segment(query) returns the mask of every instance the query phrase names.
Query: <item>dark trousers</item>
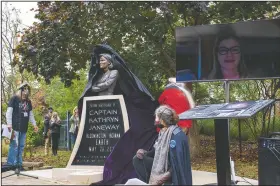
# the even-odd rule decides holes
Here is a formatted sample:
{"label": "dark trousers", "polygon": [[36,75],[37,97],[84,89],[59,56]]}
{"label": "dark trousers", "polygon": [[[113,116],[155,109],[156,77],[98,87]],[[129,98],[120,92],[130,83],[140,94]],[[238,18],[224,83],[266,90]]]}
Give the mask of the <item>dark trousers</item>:
{"label": "dark trousers", "polygon": [[53,155],[57,155],[58,146],[59,140],[59,133],[53,133],[51,134],[52,142],[52,151]]}
{"label": "dark trousers", "polygon": [[144,155],[143,159],[140,159],[135,155],[133,159],[133,165],[137,174],[139,179],[144,182],[147,183],[149,182],[149,180],[153,163],[153,158],[148,156]]}

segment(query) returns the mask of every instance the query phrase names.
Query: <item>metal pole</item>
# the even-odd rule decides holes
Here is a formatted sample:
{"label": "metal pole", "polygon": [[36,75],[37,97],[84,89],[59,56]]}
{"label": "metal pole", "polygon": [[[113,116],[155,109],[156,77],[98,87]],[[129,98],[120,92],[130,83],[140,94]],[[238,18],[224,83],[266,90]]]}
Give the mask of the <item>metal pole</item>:
{"label": "metal pole", "polygon": [[66,127],[67,141],[67,150],[71,150],[71,142],[69,132],[69,111],[67,111],[67,116]]}
{"label": "metal pole", "polygon": [[[229,147],[230,141],[230,140],[229,119],[216,119],[214,120],[215,128],[215,135],[216,153],[216,157],[217,177],[218,185],[231,185],[231,160]],[[229,103],[230,99],[229,94],[229,81],[225,80],[224,84],[226,103]]]}
{"label": "metal pole", "polygon": [[217,177],[218,185],[231,185],[231,174],[230,155],[229,144],[228,123],[228,119],[216,119],[214,120],[215,130],[215,135],[216,155],[216,163]]}
{"label": "metal pole", "polygon": [[[230,102],[230,81],[226,80],[224,81],[225,95],[225,102],[228,103]],[[227,123],[228,126],[228,128],[229,132],[228,130],[229,138],[230,140],[230,121],[231,120],[227,119],[228,121],[228,125]]]}
{"label": "metal pole", "polygon": [[242,156],[242,146],[241,133],[241,121],[242,120],[238,119],[238,123],[239,133],[239,147],[240,155],[240,159]]}
{"label": "metal pole", "polygon": [[[225,80],[224,84],[225,88],[225,97],[226,99],[225,98],[226,103],[229,103],[230,101],[230,81],[226,80]],[[230,167],[232,178],[231,184],[232,183],[234,185],[236,185],[235,174],[236,173],[231,171],[234,171],[234,167],[232,167],[234,163],[233,162],[230,155],[230,151],[228,154],[230,158]],[[227,119],[228,135],[228,146],[230,146],[230,119]]]}

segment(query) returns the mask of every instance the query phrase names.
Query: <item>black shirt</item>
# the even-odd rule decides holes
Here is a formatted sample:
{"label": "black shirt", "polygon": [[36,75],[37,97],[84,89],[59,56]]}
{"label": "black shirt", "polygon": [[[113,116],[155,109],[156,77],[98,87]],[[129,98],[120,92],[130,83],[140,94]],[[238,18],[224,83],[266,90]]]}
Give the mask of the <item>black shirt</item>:
{"label": "black shirt", "polygon": [[27,132],[29,119],[30,112],[32,109],[32,105],[30,100],[22,100],[22,102],[18,96],[13,96],[10,100],[8,106],[13,108],[12,119],[12,126],[13,130],[22,132],[26,133]]}
{"label": "black shirt", "polygon": [[50,124],[51,133],[58,133],[59,134],[60,133],[60,129],[61,125],[60,126],[60,121],[52,121],[51,119]]}

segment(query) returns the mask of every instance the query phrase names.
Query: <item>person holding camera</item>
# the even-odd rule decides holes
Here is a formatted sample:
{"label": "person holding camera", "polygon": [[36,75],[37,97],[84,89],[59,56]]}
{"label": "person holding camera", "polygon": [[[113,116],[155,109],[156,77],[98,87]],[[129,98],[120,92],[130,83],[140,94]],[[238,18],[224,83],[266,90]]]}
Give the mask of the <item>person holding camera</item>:
{"label": "person holding camera", "polygon": [[[32,104],[29,98],[30,90],[30,86],[26,83],[22,83],[18,88],[18,90],[14,96],[9,100],[7,112],[6,113],[7,125],[9,132],[12,132],[12,137],[10,141],[8,156],[7,161],[7,165],[14,166],[18,165],[22,170],[22,155],[25,145],[26,138],[26,134],[28,129],[28,123],[31,122],[33,126],[36,133],[38,132],[38,128],[32,110]],[[19,148],[19,153],[18,151]]]}
{"label": "person holding camera", "polygon": [[55,157],[57,154],[58,146],[59,142],[60,134],[61,121],[57,113],[58,112],[53,112],[50,122],[51,137],[52,143],[52,152]]}

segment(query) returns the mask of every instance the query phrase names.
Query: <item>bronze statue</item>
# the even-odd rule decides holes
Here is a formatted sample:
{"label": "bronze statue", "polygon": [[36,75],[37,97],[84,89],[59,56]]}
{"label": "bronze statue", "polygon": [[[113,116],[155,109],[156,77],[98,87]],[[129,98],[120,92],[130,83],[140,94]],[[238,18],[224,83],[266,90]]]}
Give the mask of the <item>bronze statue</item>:
{"label": "bronze statue", "polygon": [[110,54],[109,54],[104,53],[99,55],[100,59],[99,62],[101,71],[103,71],[103,73],[99,75],[96,82],[93,84],[91,90],[94,92],[98,93],[98,96],[105,95],[113,95],[114,89],[116,85],[117,80],[119,76],[118,70],[111,70],[113,67],[112,58]]}
{"label": "bronze statue", "polygon": [[134,75],[120,55],[109,46],[101,44],[95,47],[91,56],[91,63],[86,86],[78,102],[79,114],[81,116],[83,105],[83,99],[87,97],[105,95],[123,95],[129,120],[129,130],[119,139],[110,155],[107,158],[104,165],[103,176],[103,181],[94,184],[98,185],[114,185],[118,183],[126,183],[127,180],[136,176],[136,174],[132,162],[133,157],[139,148],[149,150],[157,137],[156,127],[154,125],[154,112],[158,104],[158,103],[140,80]]}

